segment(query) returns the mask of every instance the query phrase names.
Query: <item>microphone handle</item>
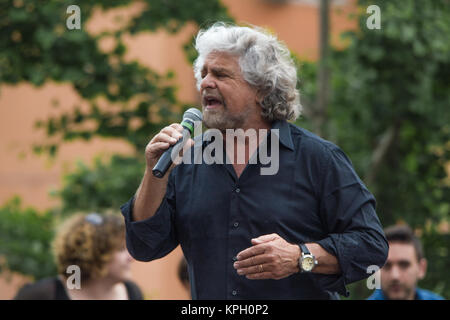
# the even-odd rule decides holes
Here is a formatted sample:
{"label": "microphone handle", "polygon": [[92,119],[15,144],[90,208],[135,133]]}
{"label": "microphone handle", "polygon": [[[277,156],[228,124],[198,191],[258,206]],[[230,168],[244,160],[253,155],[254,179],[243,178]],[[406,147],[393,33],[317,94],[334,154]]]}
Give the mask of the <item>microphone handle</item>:
{"label": "microphone handle", "polygon": [[170,146],[161,156],[156,164],[152,170],[153,175],[158,178],[163,178],[166,173],[172,164],[173,163],[172,158],[172,153],[174,158],[176,158],[182,148],[189,137],[190,137],[191,132],[187,129],[185,127],[182,133],[183,137],[178,140],[175,144]]}

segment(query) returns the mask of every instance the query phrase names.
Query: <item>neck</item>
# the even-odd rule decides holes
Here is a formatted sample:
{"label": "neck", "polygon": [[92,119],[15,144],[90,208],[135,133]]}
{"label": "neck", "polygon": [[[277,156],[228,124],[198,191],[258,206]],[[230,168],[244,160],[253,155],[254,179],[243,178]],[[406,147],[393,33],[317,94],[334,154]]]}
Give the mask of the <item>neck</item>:
{"label": "neck", "polygon": [[[245,133],[244,134],[250,130],[254,130],[256,132],[256,136],[259,137],[259,130],[265,129],[267,131],[271,129],[272,125],[271,123],[261,118],[251,124],[245,124],[238,128],[228,128],[234,130],[234,133],[237,133],[237,130],[241,130]],[[220,130],[222,134],[224,142],[228,141],[227,140],[227,136],[226,131],[227,129],[223,130]],[[248,144],[248,142],[246,139],[246,144]]]}
{"label": "neck", "polygon": [[416,298],[416,288],[414,288],[410,294],[407,300],[415,300]]}
{"label": "neck", "polygon": [[246,126],[241,128],[235,129],[235,131],[227,135],[225,130],[222,132],[227,154],[235,167],[240,165],[243,167],[247,164],[250,158],[254,153],[258,147],[265,138],[266,134],[260,134],[260,130],[265,129],[267,134],[271,128],[271,123],[262,120],[258,122],[253,122],[252,126]]}
{"label": "neck", "polygon": [[70,296],[75,299],[79,298],[84,299],[100,299],[104,300],[108,299],[112,299],[116,293],[115,290],[116,287],[119,282],[115,280],[108,277],[97,279],[92,279],[81,283],[81,288],[78,290],[70,290]]}
{"label": "neck", "polygon": [[84,289],[82,286],[81,290],[83,290],[93,296],[98,296],[100,297],[109,294],[118,282],[106,277],[105,278],[97,279],[89,281],[85,284]]}

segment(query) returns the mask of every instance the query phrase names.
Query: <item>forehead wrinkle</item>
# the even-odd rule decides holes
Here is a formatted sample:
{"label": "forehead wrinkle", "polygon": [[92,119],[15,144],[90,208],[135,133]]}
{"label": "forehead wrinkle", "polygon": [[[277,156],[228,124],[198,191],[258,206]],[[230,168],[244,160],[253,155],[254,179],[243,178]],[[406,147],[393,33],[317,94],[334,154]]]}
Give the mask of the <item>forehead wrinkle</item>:
{"label": "forehead wrinkle", "polygon": [[208,61],[212,62],[217,63],[220,65],[228,65],[230,61],[232,61],[238,65],[239,65],[239,60],[240,56],[235,54],[230,53],[226,52],[214,51],[206,55],[206,56],[204,60],[205,65]]}

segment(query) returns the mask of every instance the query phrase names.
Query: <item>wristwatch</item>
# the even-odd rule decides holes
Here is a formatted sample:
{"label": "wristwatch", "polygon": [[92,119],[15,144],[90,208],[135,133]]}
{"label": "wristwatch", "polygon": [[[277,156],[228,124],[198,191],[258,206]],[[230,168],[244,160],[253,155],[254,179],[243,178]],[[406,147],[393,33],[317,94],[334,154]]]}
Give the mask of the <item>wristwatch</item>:
{"label": "wristwatch", "polygon": [[299,246],[301,250],[301,255],[299,259],[299,264],[300,272],[311,272],[318,263],[314,255],[312,255],[308,249],[305,244],[299,244]]}

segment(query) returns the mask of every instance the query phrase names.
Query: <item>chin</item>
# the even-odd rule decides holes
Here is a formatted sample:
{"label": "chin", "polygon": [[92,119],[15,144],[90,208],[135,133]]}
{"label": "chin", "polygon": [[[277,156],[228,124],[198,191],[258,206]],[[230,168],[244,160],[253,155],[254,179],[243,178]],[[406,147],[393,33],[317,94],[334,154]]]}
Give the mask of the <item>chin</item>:
{"label": "chin", "polygon": [[403,293],[388,293],[387,296],[389,299],[390,300],[406,300],[407,298],[406,299],[406,294],[402,292]]}
{"label": "chin", "polygon": [[131,280],[131,271],[125,271],[121,273],[116,275],[114,278],[118,281],[116,282],[122,282],[126,281]]}
{"label": "chin", "polygon": [[123,281],[127,280],[131,280],[131,271],[127,271],[129,272],[124,273],[122,277]]}
{"label": "chin", "polygon": [[212,116],[204,115],[203,122],[206,127],[210,129],[217,129],[222,130],[224,126],[223,121],[222,122],[220,118],[219,120],[217,116]]}

